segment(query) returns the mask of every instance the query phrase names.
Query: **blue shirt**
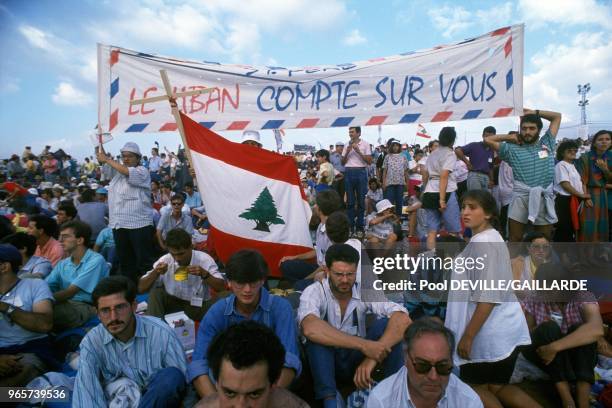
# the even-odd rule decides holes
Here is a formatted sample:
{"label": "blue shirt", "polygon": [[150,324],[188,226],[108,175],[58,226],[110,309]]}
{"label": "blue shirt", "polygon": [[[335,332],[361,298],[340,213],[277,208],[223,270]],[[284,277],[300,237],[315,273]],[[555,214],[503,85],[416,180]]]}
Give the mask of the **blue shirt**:
{"label": "blue shirt", "polygon": [[181,212],[181,217],[178,221],[172,216],[172,212],[165,212],[161,217],[157,225],[157,230],[159,230],[163,239],[165,240],[167,233],[171,230],[175,228],[179,228],[185,230],[189,235],[193,235],[193,223],[191,215]]}
{"label": "blue shirt", "polygon": [[113,233],[111,228],[110,227],[106,227],[99,233],[95,243],[95,245],[99,246],[100,250],[105,249],[103,248],[115,247],[115,245]]}
{"label": "blue shirt", "polygon": [[185,373],[186,367],[186,360],[182,345],[172,329],[163,321],[155,317],[134,315],[136,322],[135,336],[125,344],[112,336],[101,323],[86,335],[80,345],[80,357],[78,373],[76,378],[72,403],[73,407],[108,407],[104,392],[104,385],[120,377],[128,377],[139,385],[142,391],[147,386],[152,376],[161,369],[175,367]]}
{"label": "blue shirt", "polygon": [[28,261],[21,269],[18,274],[18,277],[21,277],[26,274],[40,274],[43,279],[48,276],[52,269],[52,265],[50,261],[46,258],[38,256],[32,256]]}
{"label": "blue shirt", "polygon": [[[297,378],[301,371],[301,362],[299,356],[297,340],[297,331],[291,306],[286,299],[270,294],[263,286],[260,290],[260,301],[250,320],[263,324],[273,330],[285,348],[285,367],[295,369]],[[228,297],[218,301],[208,310],[201,323],[196,338],[196,344],[192,358],[187,370],[187,377],[188,383],[203,374],[212,377],[206,357],[209,345],[215,336],[232,325],[248,320],[235,309],[235,302],[236,298],[233,294]]]}
{"label": "blue shirt", "polygon": [[203,205],[202,202],[201,197],[199,192],[194,191],[192,195],[190,197],[186,192],[185,195],[185,204],[189,206],[190,210],[191,209],[195,207],[200,207]]}
{"label": "blue shirt", "polygon": [[92,231],[91,240],[95,241],[100,231],[106,228],[106,223],[105,218],[109,213],[107,204],[100,202],[87,202],[85,203],[81,203],[77,208],[78,218],[89,225]]}
{"label": "blue shirt", "polygon": [[101,255],[92,250],[88,249],[78,265],[73,264],[72,257],[64,259],[57,263],[51,274],[45,279],[53,293],[54,292],[66,289],[73,284],[81,289],[70,300],[91,303],[92,299],[91,294],[100,280],[108,276],[109,272],[109,266]]}

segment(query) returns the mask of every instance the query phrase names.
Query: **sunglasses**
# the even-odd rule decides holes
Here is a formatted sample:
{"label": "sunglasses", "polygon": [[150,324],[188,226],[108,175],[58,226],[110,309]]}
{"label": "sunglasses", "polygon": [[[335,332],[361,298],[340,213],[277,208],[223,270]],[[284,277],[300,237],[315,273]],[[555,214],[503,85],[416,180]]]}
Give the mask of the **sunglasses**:
{"label": "sunglasses", "polygon": [[438,375],[444,376],[448,376],[452,372],[453,366],[449,361],[443,361],[432,364],[429,362],[421,360],[416,360],[412,359],[411,362],[415,370],[419,374],[428,374],[433,367]]}

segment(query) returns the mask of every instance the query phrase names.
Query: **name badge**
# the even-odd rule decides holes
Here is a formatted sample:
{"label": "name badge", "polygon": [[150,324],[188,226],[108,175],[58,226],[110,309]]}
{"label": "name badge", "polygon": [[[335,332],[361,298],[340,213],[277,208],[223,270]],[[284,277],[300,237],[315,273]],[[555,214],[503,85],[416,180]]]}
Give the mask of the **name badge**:
{"label": "name badge", "polygon": [[538,155],[540,159],[543,159],[548,157],[548,151],[546,150],[542,150],[538,152]]}
{"label": "name badge", "polygon": [[492,163],[493,161],[493,159],[492,158],[488,158],[488,163]]}
{"label": "name badge", "polygon": [[191,297],[190,305],[194,307],[202,307],[203,302],[203,298],[200,296],[196,296],[198,295]]}

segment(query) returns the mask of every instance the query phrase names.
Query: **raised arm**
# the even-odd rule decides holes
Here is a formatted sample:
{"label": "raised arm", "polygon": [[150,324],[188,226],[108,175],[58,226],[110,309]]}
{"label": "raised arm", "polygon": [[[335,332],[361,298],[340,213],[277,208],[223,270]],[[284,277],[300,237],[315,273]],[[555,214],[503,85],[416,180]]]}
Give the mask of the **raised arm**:
{"label": "raised arm", "polygon": [[518,144],[519,142],[516,134],[504,134],[500,135],[496,135],[485,137],[484,143],[493,148],[494,150],[499,151],[501,142],[508,142]]}
{"label": "raised arm", "polygon": [[524,109],[524,114],[534,114],[538,115],[542,118],[548,120],[550,123],[549,130],[553,137],[557,137],[556,136],[560,127],[561,122],[562,114],[558,112],[554,112],[550,111],[540,110]]}

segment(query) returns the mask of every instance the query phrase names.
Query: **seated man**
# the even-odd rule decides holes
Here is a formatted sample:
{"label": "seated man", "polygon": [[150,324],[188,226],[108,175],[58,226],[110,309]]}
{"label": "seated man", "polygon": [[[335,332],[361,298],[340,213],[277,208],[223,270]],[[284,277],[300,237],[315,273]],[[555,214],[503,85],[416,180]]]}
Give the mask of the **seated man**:
{"label": "seated man", "polygon": [[393,247],[397,241],[401,240],[401,227],[399,223],[399,219],[394,211],[395,206],[387,199],[383,199],[376,204],[376,213],[369,214],[366,220],[367,225],[366,238],[368,245],[380,246],[388,249]]}
{"label": "seated man", "polygon": [[180,405],[185,387],[186,360],[180,340],[169,326],[159,318],[136,315],[137,302],[135,301],[136,291],[132,282],[124,276],[114,276],[101,280],[94,290],[92,296],[101,323],[90,331],[81,342],[79,367],[74,388],[73,407],[109,407],[114,401],[119,406],[126,406],[125,395],[132,397],[130,406],[153,407],[176,407]]}
{"label": "seated man", "polygon": [[56,332],[80,326],[96,315],[92,304],[91,294],[98,282],[109,274],[109,267],[101,255],[87,248],[91,234],[91,228],[86,224],[75,220],[62,224],[60,231],[60,240],[63,250],[69,256],[58,263],[46,279],[53,294],[56,303],[54,308],[53,325]]}
{"label": "seated man", "polygon": [[47,334],[52,329],[53,312],[52,295],[46,283],[38,279],[28,279],[20,280],[17,276],[17,272],[21,263],[21,256],[16,248],[8,244],[1,244],[0,249],[0,290],[3,294],[0,298],[0,387],[24,387],[29,381],[47,371],[47,364],[52,365],[53,359],[50,352],[51,346]]}
{"label": "seated man", "polygon": [[52,265],[48,259],[34,255],[36,248],[36,240],[34,237],[23,232],[19,232],[5,237],[1,242],[13,245],[20,252],[22,259],[22,264],[18,272],[18,277],[22,279],[25,278],[44,278],[52,271]]}
{"label": "seated man", "polygon": [[280,408],[304,408],[309,407],[306,403],[285,389],[275,386],[281,374],[285,357],[284,347],[272,330],[264,325],[251,321],[245,321],[230,327],[217,335],[213,340],[208,350],[207,356],[214,378],[218,379],[216,386],[216,393],[203,399],[197,404],[195,408],[220,408],[243,407]]}
{"label": "seated man", "polygon": [[[356,282],[356,269],[360,258],[357,250],[347,244],[335,244],[328,249],[325,256],[326,264],[329,271],[327,279],[311,285],[305,289],[301,296],[297,316],[302,332],[306,339],[306,352],[309,360],[314,381],[315,398],[323,401],[324,407],[336,407],[337,379],[341,381],[353,380],[356,386],[362,390],[371,386],[373,372],[378,363],[384,363],[384,375],[388,376],[396,372],[402,365],[401,342],[403,334],[411,322],[407,312],[402,306],[389,302],[363,302],[360,298],[360,284]],[[372,313],[380,317],[366,331],[366,313]]]}
{"label": "seated man", "polygon": [[293,317],[293,311],[288,301],[284,298],[272,295],[262,286],[268,274],[268,267],[262,255],[252,250],[242,250],[233,254],[228,261],[226,267],[226,275],[233,294],[214,304],[206,314],[200,325],[196,340],[196,344],[192,359],[188,369],[188,381],[192,381],[198,393],[202,397],[209,396],[217,391],[211,380],[210,366],[206,356],[213,337],[230,326],[245,320],[252,320],[263,324],[273,329],[286,350],[284,366],[278,379],[275,384],[279,387],[288,387],[301,370],[301,365],[297,343],[297,335]]}
{"label": "seated man", "polygon": [[189,207],[191,209],[199,207],[203,205],[199,192],[194,191],[194,185],[192,181],[187,181],[184,186],[185,202]]}
{"label": "seated man", "polygon": [[153,269],[140,278],[138,285],[139,294],[150,291],[148,302],[147,315],[163,318],[166,314],[183,311],[193,320],[200,321],[206,312],[214,302],[210,292],[210,287],[218,292],[225,290],[225,281],[214,260],[206,253],[193,250],[191,236],[180,228],[172,229],[167,235],[166,243],[169,253],[163,256],[153,265]]}
{"label": "seated man", "polygon": [[453,333],[438,320],[433,318],[425,317],[414,321],[408,328],[404,336],[405,350],[405,364],[398,372],[382,381],[371,391],[367,403],[367,408],[408,407],[445,407],[482,408],[483,404],[475,391],[452,373],[453,365],[452,353],[455,347],[455,339]]}
{"label": "seated man", "polygon": [[193,225],[191,216],[189,214],[182,211],[184,203],[184,195],[181,193],[173,196],[170,201],[173,209],[169,212],[163,212],[157,226],[157,237],[160,247],[165,250],[167,249],[165,242],[166,236],[171,229],[180,228],[184,230],[191,236],[193,233]]}
{"label": "seated man", "polygon": [[28,233],[36,238],[37,247],[34,255],[43,257],[48,259],[54,267],[64,257],[64,253],[62,247],[58,241],[53,238],[57,230],[57,224],[53,219],[43,215],[35,215],[29,218]]}
{"label": "seated man", "polygon": [[55,218],[58,225],[61,225],[66,222],[76,219],[78,213],[76,207],[71,203],[63,203],[59,205],[57,213]]}

